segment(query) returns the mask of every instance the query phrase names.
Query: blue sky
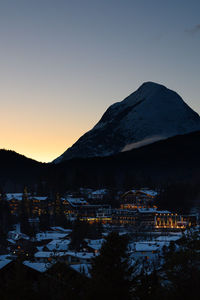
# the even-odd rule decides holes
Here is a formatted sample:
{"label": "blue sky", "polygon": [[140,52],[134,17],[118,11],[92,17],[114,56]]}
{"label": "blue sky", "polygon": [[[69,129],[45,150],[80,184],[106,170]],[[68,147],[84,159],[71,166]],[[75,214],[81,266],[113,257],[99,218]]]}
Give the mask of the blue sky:
{"label": "blue sky", "polygon": [[115,102],[123,99],[139,87],[144,81],[153,81],[161,83],[178,92],[191,107],[200,113],[200,14],[200,1],[172,0],[132,0],[116,1],[110,0],[75,0],[71,1],[65,0],[29,0],[0,0],[0,77],[1,87],[0,91],[1,113],[0,124],[2,131],[0,142],[0,147],[14,150],[42,161],[51,161],[70,146],[85,132],[93,127],[108,106]]}

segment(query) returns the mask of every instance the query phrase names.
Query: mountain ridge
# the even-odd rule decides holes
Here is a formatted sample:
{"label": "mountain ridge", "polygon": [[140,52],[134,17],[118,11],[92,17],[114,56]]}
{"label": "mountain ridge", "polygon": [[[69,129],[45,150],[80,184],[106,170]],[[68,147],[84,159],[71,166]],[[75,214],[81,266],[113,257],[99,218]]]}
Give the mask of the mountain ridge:
{"label": "mountain ridge", "polygon": [[168,183],[176,183],[180,182],[187,184],[195,184],[198,188],[200,181],[199,175],[200,163],[199,155],[200,151],[200,131],[172,137],[165,140],[156,142],[130,151],[122,152],[109,156],[101,157],[79,158],[74,158],[63,162],[59,164],[51,164],[41,163],[29,159],[19,154],[9,151],[0,151],[1,174],[0,175],[0,188],[8,192],[21,192],[25,186],[34,190],[39,188],[44,193],[48,193],[53,190],[63,192],[67,189],[85,187],[95,188],[106,187],[114,189],[128,188],[132,186],[152,186],[162,186]]}
{"label": "mountain ridge", "polygon": [[109,107],[94,127],[82,136],[69,148],[59,157],[52,162],[56,163],[76,157],[83,157],[83,158],[99,156],[108,156],[113,155],[122,151],[127,151],[135,147],[139,147],[144,144],[148,144],[155,141],[165,139],[169,137],[192,132],[200,130],[200,118],[198,114],[191,109],[177,93],[159,84],[151,82],[145,82],[133,93],[120,102],[116,102]]}

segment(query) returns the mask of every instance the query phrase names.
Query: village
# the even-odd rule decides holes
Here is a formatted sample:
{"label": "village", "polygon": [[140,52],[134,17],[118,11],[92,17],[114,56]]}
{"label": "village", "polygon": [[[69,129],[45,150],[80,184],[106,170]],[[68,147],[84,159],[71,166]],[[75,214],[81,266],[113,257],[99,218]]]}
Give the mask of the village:
{"label": "village", "polygon": [[1,239],[0,252],[0,277],[5,279],[9,276],[19,258],[21,264],[29,273],[44,274],[48,273],[51,268],[58,263],[64,263],[74,271],[89,277],[91,263],[93,258],[99,255],[101,247],[109,233],[116,232],[121,236],[125,235],[129,236],[128,253],[131,263],[139,266],[137,272],[139,272],[141,265],[146,264],[147,268],[151,269],[153,265],[161,263],[163,249],[170,246],[170,243],[181,239],[187,231],[198,229],[198,216],[194,214],[192,215],[180,215],[176,213],[165,210],[161,210],[155,205],[158,192],[147,188],[129,190],[123,193],[117,192],[115,195],[115,202],[110,202],[107,189],[94,190],[90,189],[80,189],[79,192],[68,192],[62,197],[56,194],[53,201],[50,196],[37,196],[30,193],[25,188],[23,193],[9,193],[1,195],[1,202],[6,203],[11,215],[13,219],[12,229],[8,231],[5,238]]}

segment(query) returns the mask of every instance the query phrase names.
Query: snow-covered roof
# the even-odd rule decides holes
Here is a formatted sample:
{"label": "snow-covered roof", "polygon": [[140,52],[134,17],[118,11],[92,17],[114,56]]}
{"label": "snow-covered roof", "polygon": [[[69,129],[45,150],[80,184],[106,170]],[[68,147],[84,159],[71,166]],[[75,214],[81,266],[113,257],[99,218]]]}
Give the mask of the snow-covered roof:
{"label": "snow-covered roof", "polygon": [[137,208],[138,212],[143,213],[157,213],[157,209],[155,208],[138,208],[138,210]]}
{"label": "snow-covered roof", "polygon": [[38,251],[40,252],[36,252],[34,256],[37,258],[44,258],[57,257],[64,256],[66,255],[66,251],[65,253],[63,252],[55,252],[57,253],[50,251]]}
{"label": "snow-covered roof", "polygon": [[102,235],[106,237],[107,236],[110,234],[107,232],[103,232]]}
{"label": "snow-covered roof", "polygon": [[156,190],[153,190],[146,188],[142,188],[140,191],[146,194],[153,196],[153,197],[158,195],[158,192],[154,191]]}
{"label": "snow-covered roof", "polygon": [[63,227],[57,226],[53,226],[55,227],[51,227],[52,230],[63,233],[68,234],[66,233],[70,234],[72,231],[72,229],[64,229]]}
{"label": "snow-covered roof", "polygon": [[85,240],[88,244],[88,246],[95,250],[100,250],[104,241],[106,240],[102,239],[99,239],[95,240],[85,239]]}
{"label": "snow-covered roof", "polygon": [[85,240],[87,243],[92,245],[97,244],[101,244],[106,240],[104,239],[85,239]]}
{"label": "snow-covered roof", "polygon": [[37,258],[45,258],[56,257],[67,256],[71,256],[76,257],[80,259],[90,259],[94,257],[94,255],[93,253],[83,252],[68,251],[66,252],[56,252],[56,253],[52,251],[38,251],[40,252],[36,252],[34,256]]}
{"label": "snow-covered roof", "polygon": [[33,217],[35,218],[30,218],[28,219],[29,223],[39,223],[40,222],[39,217]]}
{"label": "snow-covered roof", "polygon": [[128,247],[129,251],[134,252],[134,251],[143,252],[154,251],[158,250],[160,251],[163,247],[164,246],[169,246],[170,242],[171,241],[175,241],[181,238],[182,234],[180,233],[174,233],[176,234],[171,233],[166,236],[161,236],[155,237],[155,239],[150,241],[146,241],[132,242],[128,244]]}
{"label": "snow-covered roof", "polygon": [[7,239],[8,242],[12,244],[15,244],[17,242],[12,239]]}
{"label": "snow-covered roof", "polygon": [[[17,199],[15,200],[21,201],[23,197],[23,193],[7,193],[6,196],[8,201],[12,200],[13,199]],[[48,197],[47,196],[43,197],[39,196],[31,196],[29,193],[28,195],[30,199],[35,199],[41,201],[47,200]]]}
{"label": "snow-covered roof", "polygon": [[120,235],[119,236],[127,235],[129,232],[127,231],[121,231],[117,233]]}
{"label": "snow-covered roof", "polygon": [[34,196],[30,198],[40,201],[44,201],[48,199],[48,197],[47,196],[43,197],[38,196]]}
{"label": "snow-covered roof", "polygon": [[67,236],[67,233],[63,233],[54,231],[48,231],[44,232],[41,232],[36,234],[36,238],[38,241],[50,239],[58,239],[63,238]]}
{"label": "snow-covered roof", "polygon": [[135,251],[140,252],[144,252],[155,251],[159,249],[160,247],[160,245],[155,243],[147,242],[136,242],[135,245]]}
{"label": "snow-covered roof", "polygon": [[15,240],[24,239],[29,240],[29,236],[26,235],[26,234],[13,230],[15,231],[9,231],[8,234],[9,239]]}
{"label": "snow-covered roof", "polygon": [[13,260],[7,259],[7,257],[9,255],[1,255],[0,258],[0,269],[4,268],[7,264],[8,264]]}
{"label": "snow-covered roof", "polygon": [[96,195],[106,194],[107,193],[107,189],[98,189],[100,190],[96,190],[91,193],[91,194]]}
{"label": "snow-covered roof", "polygon": [[136,193],[140,193],[144,195],[145,196],[149,196],[154,197],[158,195],[158,192],[154,191],[156,190],[153,190],[146,188],[143,188],[139,189],[132,189],[124,194],[131,192],[135,194]]}
{"label": "snow-covered roof", "polygon": [[171,214],[171,212],[167,210],[157,210],[156,213],[161,214]]}
{"label": "snow-covered roof", "polygon": [[23,200],[22,199],[23,193],[7,193],[6,196],[8,201],[12,200],[13,198],[19,201]]}
{"label": "snow-covered roof", "polygon": [[85,193],[93,192],[92,191],[92,189],[90,188],[80,188],[80,192]]}
{"label": "snow-covered roof", "polygon": [[86,205],[87,203],[87,201],[85,199],[81,198],[71,198],[67,197],[66,199],[72,206],[79,205]]}
{"label": "snow-covered roof", "polygon": [[23,263],[24,265],[33,269],[37,271],[42,273],[46,271],[49,267],[49,265],[45,263],[32,262],[28,261],[24,261]]}
{"label": "snow-covered roof", "polygon": [[69,243],[70,245],[70,240],[63,240],[57,239],[59,240],[53,240],[45,246],[51,251],[53,250],[62,251],[67,251],[68,249]]}
{"label": "snow-covered roof", "polygon": [[143,188],[141,189],[134,189],[130,190],[134,193],[138,193],[136,192],[147,194],[145,195],[149,195],[153,197],[154,197],[158,195],[158,192],[155,191],[147,188]]}
{"label": "snow-covered roof", "polygon": [[37,246],[37,248],[36,246],[37,250],[41,252],[44,246]]}
{"label": "snow-covered roof", "polygon": [[137,208],[138,212],[143,213],[152,213],[165,214],[169,214],[172,212],[165,210],[157,210],[157,208],[138,208],[138,210]]}
{"label": "snow-covered roof", "polygon": [[95,256],[94,255],[93,253],[86,252],[82,252],[68,251],[69,252],[65,252],[65,254],[71,256],[76,257],[80,259],[91,259]]}
{"label": "snow-covered roof", "polygon": [[91,266],[90,264],[73,264],[69,266],[71,267],[71,268],[76,271],[89,277],[90,275],[89,271]]}
{"label": "snow-covered roof", "polygon": [[160,236],[156,238],[156,241],[161,241],[166,242],[175,241],[179,240],[182,236],[182,234],[180,233],[178,233],[174,235],[171,234],[163,236]]}

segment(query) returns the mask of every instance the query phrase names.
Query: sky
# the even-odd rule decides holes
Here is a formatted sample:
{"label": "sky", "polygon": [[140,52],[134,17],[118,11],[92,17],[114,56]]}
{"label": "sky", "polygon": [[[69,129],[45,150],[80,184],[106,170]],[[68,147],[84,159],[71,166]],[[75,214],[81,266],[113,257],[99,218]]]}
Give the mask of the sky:
{"label": "sky", "polygon": [[200,0],[61,0],[0,0],[0,148],[10,149],[34,159],[45,162],[51,161],[60,155],[83,134],[94,126],[108,107],[115,102],[122,100],[137,89],[144,81],[153,81],[163,84],[179,93],[187,104],[200,114]]}

